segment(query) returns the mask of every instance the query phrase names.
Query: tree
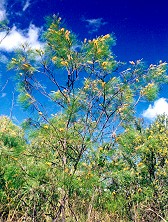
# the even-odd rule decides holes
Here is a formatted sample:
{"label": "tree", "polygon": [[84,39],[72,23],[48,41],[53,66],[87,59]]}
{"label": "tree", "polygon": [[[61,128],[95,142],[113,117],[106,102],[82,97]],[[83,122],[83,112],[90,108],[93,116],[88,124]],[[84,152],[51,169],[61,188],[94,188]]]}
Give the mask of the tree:
{"label": "tree", "polygon": [[[121,171],[123,176],[122,179],[124,179],[122,183],[125,188],[125,190],[129,196],[128,204],[131,205],[136,203],[136,207],[144,211],[142,218],[144,220],[154,221],[158,221],[166,216],[165,211],[168,207],[167,202],[167,185],[168,162],[167,155],[168,150],[167,147],[167,115],[162,115],[157,117],[155,121],[147,128],[142,127],[141,130],[135,128],[135,125],[128,127],[126,131],[118,137],[119,151],[120,155],[119,159],[124,165]],[[145,205],[141,200],[144,199]],[[141,201],[144,205],[145,206],[141,206]],[[129,184],[129,187],[126,186]]]}
{"label": "tree", "polygon": [[4,116],[0,116],[0,146],[1,144],[0,155],[1,160],[0,163],[0,200],[1,216],[8,217],[9,212],[13,210],[14,210],[17,205],[17,201],[20,196],[21,195],[22,195],[20,191],[25,181],[24,172],[24,166],[26,162],[22,160],[24,159],[24,153],[26,149],[26,143],[25,143],[23,131],[18,127],[13,124],[10,119]]}
{"label": "tree", "polygon": [[[90,40],[79,41],[73,33],[63,27],[60,17],[54,16],[48,22],[48,28],[44,34],[44,48],[33,50],[29,45],[23,45],[11,62],[9,67],[16,71],[18,79],[19,101],[25,109],[34,110],[36,116],[25,121],[23,125],[32,127],[28,155],[29,162],[27,170],[29,188],[32,187],[31,192],[32,199],[28,204],[27,199],[23,198],[24,206],[34,206],[33,212],[27,214],[39,221],[42,215],[48,215],[54,221],[65,221],[67,216],[75,221],[82,221],[81,214],[85,211],[84,220],[90,221],[92,212],[107,210],[111,214],[117,213],[124,219],[128,218],[132,220],[133,216],[128,212],[134,208],[127,199],[130,194],[127,187],[140,189],[139,180],[135,174],[140,158],[146,164],[144,173],[147,180],[152,181],[154,175],[151,156],[149,167],[147,167],[147,153],[136,153],[134,159],[132,155],[132,148],[128,146],[132,143],[134,150],[135,138],[142,133],[132,127],[132,122],[136,121],[136,106],[142,99],[150,101],[155,100],[161,84],[167,82],[167,63],[161,63],[147,67],[142,60],[130,61],[128,65],[116,61],[111,49],[115,42],[113,37],[109,34]],[[144,200],[138,191],[138,201]],[[125,189],[124,194],[118,191],[121,187]],[[74,206],[77,201],[83,208]],[[51,109],[54,114],[50,117]],[[126,202],[126,207],[122,210]],[[43,210],[39,210],[43,206]]]}

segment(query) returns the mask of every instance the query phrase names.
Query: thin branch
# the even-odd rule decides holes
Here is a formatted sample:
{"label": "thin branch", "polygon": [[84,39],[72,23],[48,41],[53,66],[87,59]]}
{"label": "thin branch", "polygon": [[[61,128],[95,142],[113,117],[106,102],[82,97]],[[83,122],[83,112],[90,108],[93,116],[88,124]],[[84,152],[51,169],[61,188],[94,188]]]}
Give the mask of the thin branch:
{"label": "thin branch", "polygon": [[14,92],[12,92],[12,104],[11,105],[9,118],[10,118],[11,120],[13,111],[14,105]]}
{"label": "thin branch", "polygon": [[1,92],[5,89],[7,85],[9,80],[8,79],[2,88],[0,92]]}

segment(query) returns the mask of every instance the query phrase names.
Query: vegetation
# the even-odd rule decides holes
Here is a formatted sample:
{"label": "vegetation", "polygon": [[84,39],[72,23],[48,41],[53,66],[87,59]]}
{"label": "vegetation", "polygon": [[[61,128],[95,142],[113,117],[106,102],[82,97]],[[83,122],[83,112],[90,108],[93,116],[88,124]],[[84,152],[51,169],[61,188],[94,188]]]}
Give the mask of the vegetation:
{"label": "vegetation", "polygon": [[[90,40],[79,41],[75,35],[64,27],[59,17],[53,15],[53,19],[48,19],[47,29],[43,36],[45,48],[33,50],[29,45],[25,45],[17,51],[8,68],[15,70],[17,77],[17,87],[19,94],[18,100],[24,109],[34,114],[24,121],[21,128],[13,124],[8,117],[0,117],[0,129],[1,159],[0,166],[1,170],[0,177],[0,216],[2,221],[59,221],[66,222],[118,221],[155,222],[168,220],[168,188],[168,120],[166,115],[160,116],[148,127],[137,117],[136,108],[141,101],[152,101],[156,98],[161,84],[167,83],[167,64],[161,62],[156,65],[146,66],[142,60],[132,61],[127,64],[116,61],[111,49],[115,42],[113,37],[109,34]],[[28,141],[24,138],[28,136]]]}

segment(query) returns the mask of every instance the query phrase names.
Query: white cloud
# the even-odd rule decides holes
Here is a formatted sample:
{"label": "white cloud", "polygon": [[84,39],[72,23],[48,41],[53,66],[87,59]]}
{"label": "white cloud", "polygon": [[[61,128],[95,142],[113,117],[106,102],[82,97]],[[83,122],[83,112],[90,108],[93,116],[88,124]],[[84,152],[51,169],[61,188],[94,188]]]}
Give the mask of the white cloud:
{"label": "white cloud", "polygon": [[6,33],[4,32],[0,32],[0,40],[3,39],[3,40],[0,45],[0,50],[9,51],[9,52],[14,50],[18,48],[21,44],[28,43],[33,48],[39,48],[43,47],[43,44],[39,42],[38,37],[39,39],[39,36],[40,28],[39,28],[34,25],[32,23],[26,33],[26,30],[18,30],[16,26],[13,26],[13,27],[8,35],[4,38],[4,37]]}
{"label": "white cloud", "polygon": [[5,4],[5,0],[0,0],[0,21],[4,20],[5,18],[6,20],[6,13]]}
{"label": "white cloud", "polygon": [[101,28],[99,27],[103,26],[107,24],[107,22],[104,22],[103,19],[104,18],[99,18],[95,19],[83,19],[83,21],[87,22],[87,28],[88,28],[90,33],[96,32]]}
{"label": "white cloud", "polygon": [[161,98],[159,99],[156,101],[155,101],[153,106],[151,105],[149,105],[148,109],[144,111],[142,115],[144,116],[142,117],[145,117],[151,120],[155,118],[156,118],[156,116],[160,114],[164,114],[164,113],[168,115],[168,103],[165,98]]}
{"label": "white cloud", "polygon": [[24,5],[22,10],[25,11],[26,11],[26,10],[30,5],[30,0],[26,0],[25,4]]}

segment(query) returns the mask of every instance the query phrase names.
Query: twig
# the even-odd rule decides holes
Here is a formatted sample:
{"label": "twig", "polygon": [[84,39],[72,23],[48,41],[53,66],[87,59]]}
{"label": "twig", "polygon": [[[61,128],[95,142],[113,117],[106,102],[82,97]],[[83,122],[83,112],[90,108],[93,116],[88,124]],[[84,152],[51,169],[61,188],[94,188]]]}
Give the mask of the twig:
{"label": "twig", "polygon": [[150,208],[149,208],[147,209],[146,210],[146,211],[150,211],[154,213],[159,217],[165,222],[167,222],[163,217],[156,212]]}

